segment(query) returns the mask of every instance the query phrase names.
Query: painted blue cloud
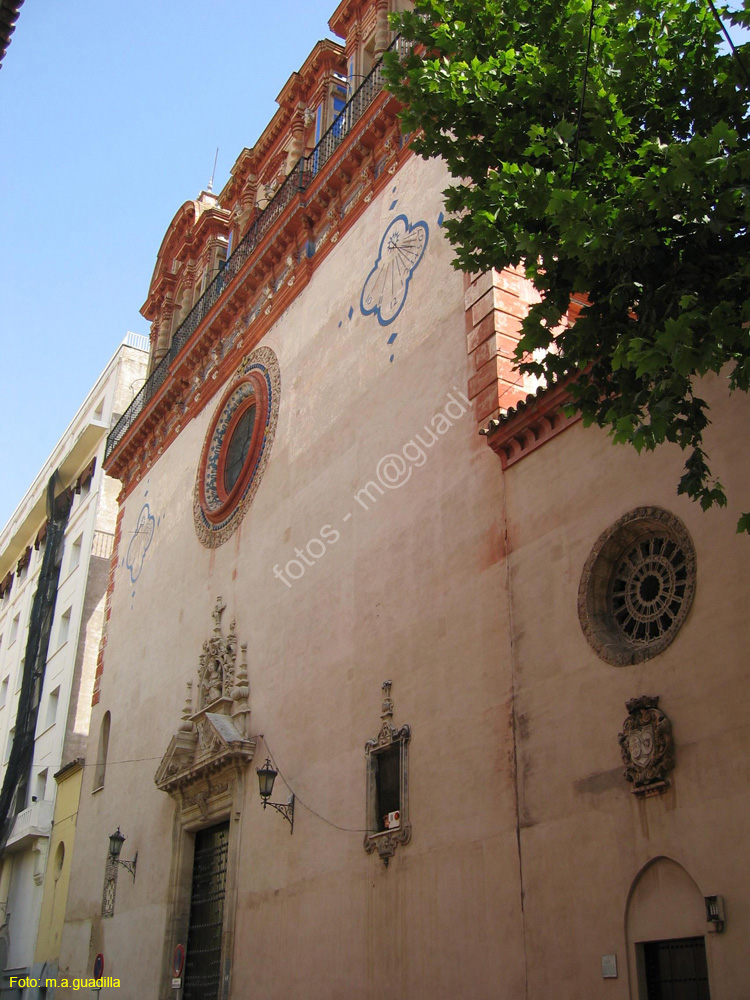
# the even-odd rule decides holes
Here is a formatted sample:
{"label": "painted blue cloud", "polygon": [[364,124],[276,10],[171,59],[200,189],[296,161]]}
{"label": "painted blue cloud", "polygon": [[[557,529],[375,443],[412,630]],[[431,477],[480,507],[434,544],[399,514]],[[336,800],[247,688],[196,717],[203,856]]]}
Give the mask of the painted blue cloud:
{"label": "painted blue cloud", "polygon": [[365,282],[362,290],[360,306],[364,315],[375,314],[380,324],[385,326],[393,322],[399,314],[406,300],[409,283],[414,272],[421,261],[428,243],[429,231],[426,222],[420,221],[411,226],[405,215],[399,215],[389,224],[381,240],[376,261]]}
{"label": "painted blue cloud", "polygon": [[130,574],[131,582],[135,583],[141,573],[146,553],[152,541],[155,530],[155,518],[151,515],[148,503],[146,503],[141,510],[135,532],[131,540],[126,557],[126,565]]}

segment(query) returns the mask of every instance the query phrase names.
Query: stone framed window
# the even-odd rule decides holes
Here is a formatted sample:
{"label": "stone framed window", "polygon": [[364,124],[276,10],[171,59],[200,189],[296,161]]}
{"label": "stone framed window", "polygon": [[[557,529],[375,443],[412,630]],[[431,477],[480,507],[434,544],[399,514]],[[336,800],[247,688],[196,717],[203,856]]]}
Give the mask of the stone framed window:
{"label": "stone framed window", "polygon": [[364,847],[367,853],[377,852],[387,866],[398,845],[408,843],[411,838],[411,826],[409,818],[409,793],[408,753],[411,730],[409,724],[397,728],[392,724],[393,704],[390,694],[391,680],[383,682],[382,726],[377,737],[365,743],[366,769],[366,818],[367,830],[364,840]]}
{"label": "stone framed window", "polygon": [[584,566],[578,592],[578,614],[585,637],[597,654],[608,663],[619,666],[641,662],[659,654],[671,644],[684,622],[692,604],[696,586],[696,557],[693,543],[685,526],[676,516],[659,507],[638,507],[624,515],[598,538]]}

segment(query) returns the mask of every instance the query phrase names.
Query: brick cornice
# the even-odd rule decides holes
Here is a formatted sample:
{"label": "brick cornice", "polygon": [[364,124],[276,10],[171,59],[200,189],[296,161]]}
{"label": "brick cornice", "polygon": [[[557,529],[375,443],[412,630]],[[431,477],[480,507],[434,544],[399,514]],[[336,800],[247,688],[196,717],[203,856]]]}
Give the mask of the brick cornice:
{"label": "brick cornice", "polygon": [[546,389],[541,389],[534,395],[529,395],[503,414],[490,420],[486,427],[481,428],[479,433],[486,436],[489,445],[501,459],[502,467],[506,469],[538,448],[581,419],[580,412],[568,417],[563,408],[571,399],[568,389],[570,384],[569,380]]}
{"label": "brick cornice", "polygon": [[373,15],[371,8],[371,0],[342,0],[329,20],[328,24],[331,31],[339,37],[345,39],[352,24],[356,21],[361,21]]}
{"label": "brick cornice", "polygon": [[[207,239],[212,235],[228,236],[230,215],[228,211],[217,204],[205,205],[197,200],[190,200],[181,206],[169,226],[159,250],[146,301],[140,311],[147,320],[155,320],[167,294],[174,291],[181,275],[181,270],[173,274],[172,261],[177,260],[184,263],[192,257],[199,256]],[[192,252],[197,248],[197,253]]]}
{"label": "brick cornice", "polygon": [[[469,359],[468,397],[473,404],[479,430],[500,458],[504,469],[542,445],[579,419],[580,415],[566,417],[563,408],[570,398],[567,390],[570,379],[545,390],[535,391],[534,381],[518,370],[516,352],[521,336],[521,325],[532,304],[539,301],[539,294],[520,268],[507,268],[465,276],[465,321]],[[571,300],[564,323],[572,326],[587,301],[586,296],[578,296]]]}

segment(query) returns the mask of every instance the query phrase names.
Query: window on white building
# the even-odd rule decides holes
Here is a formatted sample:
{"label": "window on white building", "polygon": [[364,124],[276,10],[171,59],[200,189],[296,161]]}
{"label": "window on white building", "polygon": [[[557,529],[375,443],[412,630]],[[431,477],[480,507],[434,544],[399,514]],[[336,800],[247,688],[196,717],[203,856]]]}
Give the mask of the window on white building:
{"label": "window on white building", "polygon": [[19,781],[16,790],[15,796],[14,813],[17,815],[27,808],[29,792],[29,783],[27,775],[23,775]]}
{"label": "window on white building", "polygon": [[72,544],[68,570],[69,573],[76,569],[80,562],[81,556],[83,538],[83,534],[80,534]]}
{"label": "window on white building", "polygon": [[44,768],[37,776],[35,781],[34,794],[38,802],[43,802],[45,798],[48,774],[48,769]]}
{"label": "window on white building", "polygon": [[60,688],[59,686],[51,692],[48,699],[45,723],[45,730],[56,723],[60,692]]}
{"label": "window on white building", "polygon": [[70,625],[71,609],[70,607],[61,615],[58,633],[58,648],[63,645],[67,640],[69,635]]}

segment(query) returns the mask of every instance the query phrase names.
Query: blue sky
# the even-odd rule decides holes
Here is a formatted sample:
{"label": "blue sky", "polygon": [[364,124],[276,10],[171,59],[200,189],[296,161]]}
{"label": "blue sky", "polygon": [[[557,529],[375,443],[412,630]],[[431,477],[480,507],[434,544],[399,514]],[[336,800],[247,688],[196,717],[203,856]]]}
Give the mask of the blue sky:
{"label": "blue sky", "polygon": [[243,146],[252,146],[276,110],[275,98],[291,73],[298,69],[318,39],[331,36],[327,26],[337,0],[286,0],[276,5],[244,0],[26,0],[0,72],[0,183],[3,203],[0,232],[0,525],[4,525],[127,331],[149,332],[140,312],[163,235],[177,208],[207,185],[219,146],[214,190],[220,190]]}

